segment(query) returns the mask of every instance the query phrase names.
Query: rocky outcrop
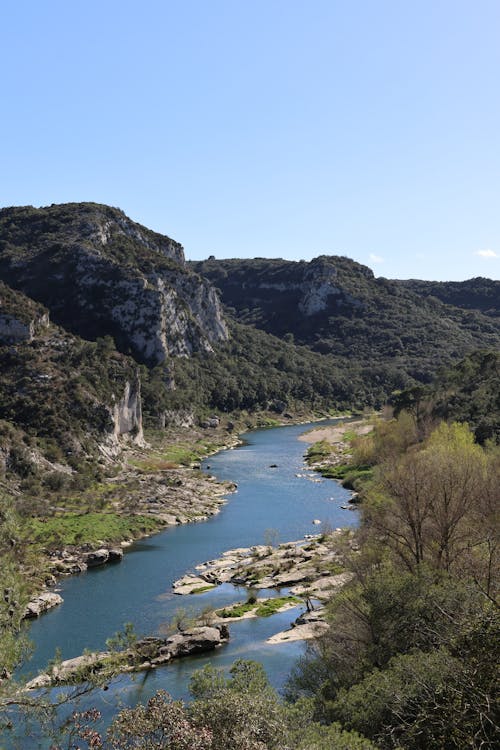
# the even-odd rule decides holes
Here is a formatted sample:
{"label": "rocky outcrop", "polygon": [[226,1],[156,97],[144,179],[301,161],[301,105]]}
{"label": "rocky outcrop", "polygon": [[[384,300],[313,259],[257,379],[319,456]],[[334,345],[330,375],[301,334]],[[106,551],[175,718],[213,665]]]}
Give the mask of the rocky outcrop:
{"label": "rocky outcrop", "polygon": [[24,295],[14,291],[0,281],[0,345],[24,343],[31,343],[37,334],[49,327],[49,313]]}
{"label": "rocky outcrop", "polygon": [[82,682],[92,674],[102,670],[105,664],[110,659],[110,652],[98,652],[85,654],[75,658],[63,661],[58,664],[53,666],[50,672],[40,674],[25,685],[28,690],[45,688],[50,686],[72,682],[76,682],[80,676]]}
{"label": "rocky outcrop", "polygon": [[228,642],[230,637],[229,630],[225,623],[212,626],[197,626],[174,634],[166,638],[152,636],[141,639],[128,649],[119,653],[103,652],[87,654],[56,664],[51,671],[40,675],[27,684],[27,689],[35,689],[77,681],[84,682],[93,674],[138,671],[158,668],[178,658],[211,651]]}
{"label": "rocky outcrop", "polygon": [[205,420],[201,421],[200,426],[205,429],[210,428],[217,428],[220,424],[220,419],[218,416],[214,415]]}
{"label": "rocky outcrop", "polygon": [[226,496],[236,490],[236,484],[229,482],[217,482],[213,476],[202,474],[194,474],[187,469],[178,469],[162,468],[157,472],[146,473],[139,471],[135,472],[129,468],[110,481],[123,509],[133,508],[134,513],[153,517],[165,525],[175,525],[204,520],[218,513],[227,501]]}
{"label": "rocky outcrop", "polygon": [[0,212],[0,231],[6,240],[0,255],[0,276],[11,285],[47,305],[55,321],[72,332],[87,338],[110,335],[123,352],[131,351],[139,361],[154,365],[172,356],[188,356],[195,352],[211,352],[214,344],[229,337],[216,291],[207,280],[200,277],[186,266],[181,245],[168,237],[152,232],[130,220],[119,210],[105,206],[84,203],[63,205],[37,209],[31,207],[4,209]]}
{"label": "rocky outcrop", "polygon": [[267,639],[267,643],[274,644],[289,642],[300,640],[307,640],[317,638],[323,634],[328,630],[329,626],[325,619],[326,613],[324,607],[318,607],[320,608],[304,612],[292,623],[290,628],[274,635]]}
{"label": "rocky outcrop", "polygon": [[196,566],[196,574],[189,574],[174,582],[173,591],[177,594],[192,594],[204,589],[207,585],[218,585],[229,582],[235,585],[242,585],[258,589],[277,588],[293,586],[290,593],[300,595],[312,593],[319,598],[328,598],[331,592],[341,587],[350,580],[351,574],[342,570],[344,559],[342,546],[353,547],[352,534],[347,530],[338,529],[330,534],[282,544],[277,547],[262,545],[249,548],[241,548],[225,551],[221,557]]}
{"label": "rocky outcrop", "polygon": [[108,562],[109,558],[109,551],[105,548],[101,548],[85,554],[83,560],[89,568],[97,567],[103,565]]}
{"label": "rocky outcrop", "polygon": [[162,429],[167,427],[186,428],[192,428],[195,424],[195,417],[193,412],[189,410],[165,410],[160,416],[159,422]]}
{"label": "rocky outcrop", "polygon": [[119,562],[123,559],[124,550],[120,547],[103,547],[93,550],[84,545],[83,547],[76,547],[54,551],[50,554],[49,561],[49,573],[57,577],[77,574],[85,571],[89,568],[96,567],[110,563]]}
{"label": "rocky outcrop", "polygon": [[59,594],[51,592],[44,592],[29,602],[23,615],[24,619],[31,619],[36,618],[48,610],[63,603],[63,599]]}
{"label": "rocky outcrop", "polygon": [[113,431],[113,435],[117,440],[121,435],[128,434],[132,435],[134,442],[139,445],[144,445],[143,427],[142,420],[142,409],[140,383],[139,375],[137,373],[135,382],[131,385],[128,381],[125,384],[124,392],[122,398],[114,404],[112,409]]}
{"label": "rocky outcrop", "polygon": [[171,659],[189,655],[213,650],[229,640],[229,628],[224,624],[210,626],[199,626],[173,635],[168,638],[165,646]]}
{"label": "rocky outcrop", "polygon": [[302,296],[298,305],[299,310],[303,315],[308,316],[314,315],[326,309],[329,297],[341,294],[341,290],[335,286],[335,281],[337,276],[337,272],[334,266],[325,264],[321,265],[310,265],[307,269],[304,275],[304,283]]}

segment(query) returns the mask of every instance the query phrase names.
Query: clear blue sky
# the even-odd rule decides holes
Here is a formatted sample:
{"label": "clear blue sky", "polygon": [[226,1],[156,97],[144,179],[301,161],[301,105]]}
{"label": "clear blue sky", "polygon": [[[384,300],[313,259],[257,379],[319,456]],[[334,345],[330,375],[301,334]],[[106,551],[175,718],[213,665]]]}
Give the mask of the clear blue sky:
{"label": "clear blue sky", "polygon": [[463,279],[478,275],[500,277],[500,0],[99,0],[10,0],[3,3],[0,18],[0,58],[2,77],[0,92],[0,205],[39,205],[71,201],[97,201],[121,207],[132,218],[183,243],[188,258],[261,256],[309,259],[319,254],[344,254],[372,267],[376,274],[394,278]]}

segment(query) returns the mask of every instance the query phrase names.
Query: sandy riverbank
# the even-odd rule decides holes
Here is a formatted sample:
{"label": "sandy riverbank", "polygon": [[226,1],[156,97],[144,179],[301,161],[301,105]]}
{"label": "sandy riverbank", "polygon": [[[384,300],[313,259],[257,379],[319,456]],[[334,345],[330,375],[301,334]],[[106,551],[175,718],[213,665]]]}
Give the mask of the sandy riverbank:
{"label": "sandy riverbank", "polygon": [[354,433],[358,435],[363,435],[367,434],[373,429],[372,425],[367,423],[363,418],[359,420],[341,424],[315,428],[304,433],[297,438],[301,441],[312,444],[321,441],[326,441],[332,444],[342,443],[346,432]]}

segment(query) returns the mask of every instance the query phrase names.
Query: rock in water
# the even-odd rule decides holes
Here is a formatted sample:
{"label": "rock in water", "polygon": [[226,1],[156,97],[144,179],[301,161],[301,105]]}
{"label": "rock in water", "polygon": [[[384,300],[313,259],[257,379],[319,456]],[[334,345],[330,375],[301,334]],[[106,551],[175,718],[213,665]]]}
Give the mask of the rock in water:
{"label": "rock in water", "polygon": [[109,561],[110,555],[110,551],[105,548],[100,548],[84,555],[84,560],[88,567],[94,567],[105,564]]}
{"label": "rock in water", "polygon": [[60,595],[52,592],[44,592],[29,602],[23,616],[26,619],[36,618],[46,611],[62,603],[63,599]]}

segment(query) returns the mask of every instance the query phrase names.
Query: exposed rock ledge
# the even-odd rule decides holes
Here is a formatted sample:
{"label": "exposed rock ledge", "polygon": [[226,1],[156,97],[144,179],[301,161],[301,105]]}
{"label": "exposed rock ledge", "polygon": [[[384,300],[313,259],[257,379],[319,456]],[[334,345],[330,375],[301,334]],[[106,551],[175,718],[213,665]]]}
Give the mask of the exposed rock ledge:
{"label": "exposed rock ledge", "polygon": [[125,672],[147,670],[162,666],[177,658],[214,650],[229,641],[229,628],[224,624],[210,626],[198,626],[174,634],[166,638],[150,636],[138,641],[126,651],[116,653],[108,652],[99,652],[87,654],[62,662],[54,666],[50,672],[39,675],[27,684],[27,689],[38,689],[52,686],[85,681],[96,675],[110,675],[114,672]]}
{"label": "exposed rock ledge", "polygon": [[[194,474],[190,468],[163,469],[145,471],[127,466],[116,476],[106,481],[116,498],[113,502],[113,511],[125,515],[141,515],[153,517],[157,523],[157,532],[169,526],[203,521],[218,513],[227,500],[227,496],[238,488],[236,484],[228,481],[220,482],[215,477],[198,472]],[[72,545],[47,552],[48,562],[46,586],[50,588],[55,585],[58,578],[84,572],[89,568],[120,561],[123,557],[124,548],[132,544],[135,539],[149,534],[145,533],[112,545],[102,542],[98,549],[93,549],[88,545]],[[49,591],[34,597],[27,607],[25,617],[37,617],[63,600]],[[150,452],[135,449],[130,456],[145,462],[150,458]],[[236,436],[226,437],[225,443],[228,448],[238,444],[239,440]]]}
{"label": "exposed rock ledge", "polygon": [[51,592],[44,592],[34,598],[27,605],[23,617],[25,619],[30,619],[38,617],[44,612],[54,607],[59,605],[63,602],[63,598],[58,594]]}
{"label": "exposed rock ledge", "polygon": [[332,591],[347,583],[351,574],[342,570],[344,560],[343,547],[352,547],[352,533],[347,530],[338,529],[330,534],[282,544],[275,548],[263,545],[226,551],[220,558],[196,566],[197,575],[189,574],[173,583],[174,593],[183,595],[197,593],[208,586],[228,582],[260,589],[267,588],[293,587],[292,594],[312,596],[325,599],[330,597]]}
{"label": "exposed rock ledge", "polygon": [[89,568],[92,568],[107,564],[121,561],[123,557],[124,551],[121,546],[107,547],[101,547],[97,549],[92,549],[87,545],[80,547],[76,547],[66,548],[51,552],[49,559],[49,572],[56,577],[75,574],[83,572]]}
{"label": "exposed rock ledge", "polygon": [[295,641],[300,640],[307,640],[315,638],[325,633],[329,627],[328,623],[324,620],[325,612],[324,606],[312,611],[303,613],[291,624],[291,628],[287,630],[279,632],[268,638],[266,642],[270,644],[275,644]]}

